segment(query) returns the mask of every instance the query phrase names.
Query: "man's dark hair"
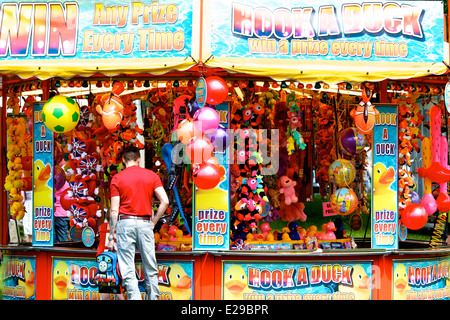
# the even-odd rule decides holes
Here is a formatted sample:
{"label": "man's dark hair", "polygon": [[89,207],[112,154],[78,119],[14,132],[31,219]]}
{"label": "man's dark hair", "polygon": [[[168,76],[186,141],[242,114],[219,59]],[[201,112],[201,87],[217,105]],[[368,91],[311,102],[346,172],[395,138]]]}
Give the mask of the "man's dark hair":
{"label": "man's dark hair", "polygon": [[140,158],[140,153],[138,148],[132,145],[126,147],[123,152],[123,158],[126,163],[127,163],[130,161],[138,161],[136,160]]}

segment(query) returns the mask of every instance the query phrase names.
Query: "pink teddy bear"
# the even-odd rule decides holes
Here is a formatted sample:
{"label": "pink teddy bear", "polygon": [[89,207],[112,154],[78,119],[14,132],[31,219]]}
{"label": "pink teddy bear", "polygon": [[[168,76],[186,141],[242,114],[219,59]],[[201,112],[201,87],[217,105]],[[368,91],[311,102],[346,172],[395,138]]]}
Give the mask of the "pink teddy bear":
{"label": "pink teddy bear", "polygon": [[298,199],[296,195],[295,196],[295,191],[294,187],[298,184],[297,183],[286,176],[282,176],[280,179],[281,188],[280,189],[280,194],[284,194],[285,198],[285,203],[286,205],[290,205],[292,203],[297,203]]}

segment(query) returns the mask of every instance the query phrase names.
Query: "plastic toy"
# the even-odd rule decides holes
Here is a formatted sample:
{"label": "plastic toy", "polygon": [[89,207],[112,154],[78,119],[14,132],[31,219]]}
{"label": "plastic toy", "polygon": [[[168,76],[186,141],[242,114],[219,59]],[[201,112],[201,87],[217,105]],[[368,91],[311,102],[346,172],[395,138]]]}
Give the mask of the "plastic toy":
{"label": "plastic toy", "polygon": [[100,104],[97,104],[95,110],[102,116],[102,120],[104,125],[109,131],[113,132],[117,130],[123,118],[124,107],[121,98],[112,94],[103,96],[100,100]]}
{"label": "plastic toy", "polygon": [[97,265],[97,269],[95,273],[93,278],[93,282],[99,286],[109,286],[113,287],[118,285],[121,277],[118,262],[117,254],[110,251],[106,251],[99,254],[96,259]]}
{"label": "plastic toy", "polygon": [[340,187],[345,187],[350,185],[355,179],[356,173],[355,169],[353,165],[350,161],[343,159],[337,159],[329,166],[328,173],[329,177],[332,182]]}
{"label": "plastic toy", "polygon": [[354,109],[350,112],[350,116],[354,119],[357,130],[363,134],[367,134],[371,132],[375,123],[375,118],[379,115],[379,111],[375,108],[373,106],[369,100],[372,96],[372,91],[366,86],[362,85],[362,100],[359,104],[356,109]]}
{"label": "plastic toy", "polygon": [[348,188],[340,188],[333,193],[330,198],[330,205],[334,212],[341,215],[346,215],[350,214],[357,208],[358,202],[357,196],[353,190]]}
{"label": "plastic toy", "polygon": [[340,149],[344,154],[353,156],[360,153],[364,150],[365,144],[366,146],[365,136],[359,132],[356,128],[351,127],[343,130],[339,133],[339,145]]}
{"label": "plastic toy", "polygon": [[330,239],[336,239],[336,235],[333,232],[337,230],[334,223],[333,222],[329,222],[327,223],[326,223],[323,229],[325,229],[321,232],[317,232],[316,234],[316,236],[319,240]]}

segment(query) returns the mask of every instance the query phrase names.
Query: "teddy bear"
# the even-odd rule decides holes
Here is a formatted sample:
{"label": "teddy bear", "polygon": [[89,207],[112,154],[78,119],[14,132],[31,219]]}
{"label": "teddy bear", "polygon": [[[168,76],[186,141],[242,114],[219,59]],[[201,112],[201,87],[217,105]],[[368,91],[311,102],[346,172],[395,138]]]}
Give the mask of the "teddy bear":
{"label": "teddy bear", "polygon": [[298,199],[296,195],[295,196],[295,191],[294,187],[298,184],[287,176],[283,176],[279,179],[281,187],[280,190],[279,188],[280,194],[284,194],[285,200],[284,200],[286,205],[290,205],[292,203],[297,203]]}

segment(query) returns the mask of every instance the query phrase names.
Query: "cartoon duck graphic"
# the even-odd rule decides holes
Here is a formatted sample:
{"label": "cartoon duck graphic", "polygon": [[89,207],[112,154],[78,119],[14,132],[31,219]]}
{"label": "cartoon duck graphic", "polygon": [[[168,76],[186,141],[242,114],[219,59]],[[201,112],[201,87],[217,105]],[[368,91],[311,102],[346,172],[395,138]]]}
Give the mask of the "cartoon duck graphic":
{"label": "cartoon duck graphic", "polygon": [[24,261],[24,280],[18,280],[18,286],[25,288],[25,299],[29,299],[33,297],[35,294],[35,274],[29,260]]}
{"label": "cartoon duck graphic", "polygon": [[363,267],[360,265],[354,265],[353,268],[352,275],[351,277],[353,286],[343,285],[344,284],[339,285],[339,292],[348,293],[352,293],[355,300],[370,300],[372,292],[371,287],[371,281]]}
{"label": "cartoon duck graphic", "polygon": [[226,300],[244,300],[244,295],[253,292],[248,286],[248,279],[245,271],[242,266],[236,265],[232,265],[227,271],[224,278],[223,298]]}
{"label": "cartoon duck graphic", "polygon": [[178,264],[173,264],[169,266],[168,280],[169,279],[170,286],[160,290],[171,294],[173,300],[190,300],[192,296],[192,284],[191,279],[186,273],[184,269]]}
{"label": "cartoon duck graphic", "polygon": [[374,211],[383,209],[390,210],[397,210],[397,197],[396,192],[390,189],[391,184],[395,182],[395,171],[393,167],[386,168],[384,164],[380,163],[376,163],[374,167],[373,178],[374,194],[377,198],[377,200],[374,204]]}
{"label": "cartoon duck graphic", "polygon": [[67,300],[68,296],[67,291],[74,288],[71,282],[69,268],[67,264],[63,261],[59,261],[56,265],[53,272],[53,282],[52,295],[54,300]]}
{"label": "cartoon duck graphic", "polygon": [[36,160],[34,164],[34,171],[35,175],[34,180],[34,207],[40,207],[43,205],[47,206],[53,201],[52,196],[52,189],[46,184],[51,177],[51,168],[50,164],[45,164],[40,160]]}
{"label": "cartoon duck graphic", "polygon": [[398,264],[395,269],[394,272],[394,278],[393,299],[396,300],[406,300],[406,291],[407,291],[411,290],[411,286],[410,288],[408,281],[408,276],[406,266],[403,264]]}

